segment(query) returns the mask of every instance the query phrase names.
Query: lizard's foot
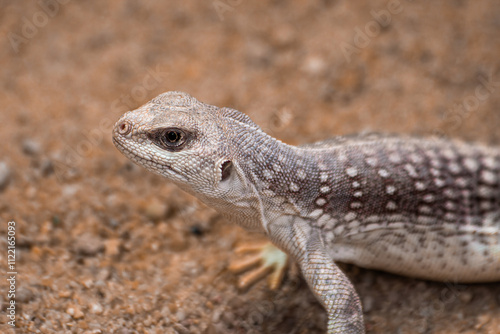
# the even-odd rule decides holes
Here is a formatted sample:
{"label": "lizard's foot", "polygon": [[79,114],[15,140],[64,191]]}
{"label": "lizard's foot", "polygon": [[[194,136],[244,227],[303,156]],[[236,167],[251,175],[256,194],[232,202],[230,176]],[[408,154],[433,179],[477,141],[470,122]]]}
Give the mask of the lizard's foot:
{"label": "lizard's foot", "polygon": [[245,289],[257,282],[267,275],[269,275],[268,280],[268,284],[271,289],[277,289],[281,283],[288,264],[288,255],[269,242],[243,244],[235,249],[237,254],[250,253],[255,253],[250,256],[240,260],[232,261],[229,267],[229,270],[236,274],[248,271],[249,272],[241,276],[238,282],[238,288]]}

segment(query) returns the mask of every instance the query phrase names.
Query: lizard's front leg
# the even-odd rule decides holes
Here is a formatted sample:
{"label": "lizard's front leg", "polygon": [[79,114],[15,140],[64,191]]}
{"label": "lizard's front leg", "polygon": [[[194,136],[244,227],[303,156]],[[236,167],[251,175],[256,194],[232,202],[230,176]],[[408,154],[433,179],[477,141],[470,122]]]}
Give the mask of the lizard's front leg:
{"label": "lizard's front leg", "polygon": [[311,227],[307,221],[296,217],[289,217],[285,216],[270,225],[269,234],[271,240],[288,253],[297,261],[308,284],[316,297],[325,308],[328,314],[328,334],[361,334],[365,333],[362,309],[360,300],[351,282],[329,256],[325,249],[318,230]]}

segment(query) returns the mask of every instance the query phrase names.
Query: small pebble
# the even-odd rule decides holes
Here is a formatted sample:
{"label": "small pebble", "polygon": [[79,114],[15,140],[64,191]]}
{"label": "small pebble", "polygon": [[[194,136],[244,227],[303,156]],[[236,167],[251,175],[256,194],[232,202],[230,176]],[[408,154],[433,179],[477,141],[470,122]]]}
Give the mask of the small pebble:
{"label": "small pebble", "polygon": [[34,299],[34,295],[32,291],[29,289],[21,287],[20,286],[16,293],[16,300],[22,303],[27,303],[32,300]]}
{"label": "small pebble", "polygon": [[458,295],[461,302],[466,304],[470,302],[471,301],[473,297],[473,293],[472,293],[468,291],[463,291],[458,293],[460,294]]}
{"label": "small pebble", "polygon": [[101,304],[97,303],[92,303],[90,306],[90,311],[95,314],[101,314],[103,312],[103,308]]}
{"label": "small pebble", "polygon": [[119,254],[120,252],[120,248],[121,240],[119,239],[109,239],[104,242],[105,252],[105,254],[109,256],[114,256]]}
{"label": "small pebble", "polygon": [[374,298],[370,296],[367,296],[363,298],[363,311],[368,313],[369,312],[373,309],[374,303]]}
{"label": "small pebble", "polygon": [[40,166],[40,169],[42,176],[46,177],[50,175],[54,172],[54,167],[52,161],[48,159],[43,159]]}
{"label": "small pebble", "polygon": [[109,270],[106,268],[102,268],[98,273],[96,276],[97,281],[96,284],[97,285],[98,285],[109,278],[111,274]]}
{"label": "small pebble", "polygon": [[88,278],[84,279],[80,282],[84,287],[88,289],[92,288],[92,287],[94,284],[94,280],[91,278]]}
{"label": "small pebble", "polygon": [[80,185],[72,184],[74,185],[66,185],[62,187],[62,192],[61,192],[63,197],[72,197],[81,189]]}
{"label": "small pebble", "polygon": [[75,319],[81,319],[84,317],[84,313],[82,311],[79,306],[74,305],[67,308],[66,313],[70,315]]}
{"label": "small pebble", "polygon": [[28,155],[35,155],[39,154],[41,150],[41,146],[40,143],[31,139],[27,139],[22,142],[22,152]]}
{"label": "small pebble", "polygon": [[67,290],[60,290],[58,294],[60,298],[67,298],[71,297],[72,294],[71,291]]}
{"label": "small pebble", "polygon": [[154,221],[158,221],[166,216],[168,210],[168,206],[165,204],[155,200],[148,203],[148,204],[145,209],[145,215],[150,219]]}
{"label": "small pebble", "polygon": [[94,235],[87,233],[76,238],[76,241],[74,245],[74,249],[78,254],[87,256],[91,256],[96,254],[104,249],[104,244],[100,238]]}
{"label": "small pebble", "polygon": [[11,171],[8,165],[4,162],[0,162],[0,190],[3,190],[8,184],[10,180],[11,172]]}
{"label": "small pebble", "polygon": [[311,75],[318,75],[324,73],[326,70],[327,65],[325,61],[320,57],[316,56],[311,56],[307,58],[306,59],[302,67],[303,70],[307,73]]}
{"label": "small pebble", "polygon": [[177,321],[182,322],[186,317],[186,315],[184,311],[180,310],[176,313],[176,315]]}

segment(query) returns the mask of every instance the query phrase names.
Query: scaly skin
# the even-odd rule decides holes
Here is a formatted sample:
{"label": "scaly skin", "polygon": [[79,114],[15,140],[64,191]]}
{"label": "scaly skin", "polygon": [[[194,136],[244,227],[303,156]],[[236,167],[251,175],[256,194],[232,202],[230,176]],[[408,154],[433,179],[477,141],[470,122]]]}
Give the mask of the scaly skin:
{"label": "scaly skin", "polygon": [[289,146],[267,135],[245,115],[235,110],[207,105],[184,93],[168,91],[138,109],[127,113],[116,124],[112,138],[119,150],[136,163],[165,177],[245,228],[263,233],[297,262],[313,292],[328,312],[328,333],[364,333],[362,306],[354,287],[333,261],[340,261],[424,279],[459,282],[483,282],[500,280],[500,149],[439,139],[421,139],[406,137],[370,135],[335,138],[324,142],[298,147]]}

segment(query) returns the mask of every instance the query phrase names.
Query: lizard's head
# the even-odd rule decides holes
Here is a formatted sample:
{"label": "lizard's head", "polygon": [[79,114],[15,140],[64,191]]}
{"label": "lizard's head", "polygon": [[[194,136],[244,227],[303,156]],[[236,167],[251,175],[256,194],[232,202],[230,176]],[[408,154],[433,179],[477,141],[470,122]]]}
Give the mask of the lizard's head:
{"label": "lizard's head", "polygon": [[125,113],[116,124],[113,131],[113,142],[120,151],[134,162],[169,179],[181,187],[203,199],[207,200],[235,196],[246,188],[245,177],[238,166],[231,148],[241,128],[250,126],[259,128],[248,117],[238,111],[226,108],[219,108],[202,103],[187,94],[179,92],[168,92],[160,95],[138,109]]}

